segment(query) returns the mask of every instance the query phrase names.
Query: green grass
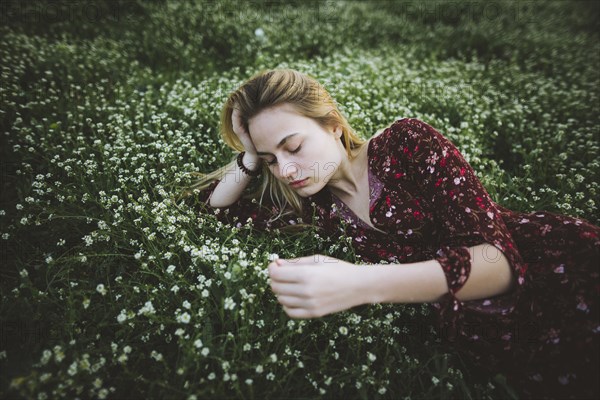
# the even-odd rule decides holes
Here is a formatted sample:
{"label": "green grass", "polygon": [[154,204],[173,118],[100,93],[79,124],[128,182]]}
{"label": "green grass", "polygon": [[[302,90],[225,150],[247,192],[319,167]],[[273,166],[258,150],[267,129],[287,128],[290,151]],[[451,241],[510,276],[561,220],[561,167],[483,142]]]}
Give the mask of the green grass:
{"label": "green grass", "polygon": [[259,233],[222,225],[189,203],[173,204],[169,197],[190,182],[189,171],[212,171],[233,157],[218,135],[218,114],[227,94],[260,68],[292,67],[316,77],[328,88],[357,132],[365,138],[400,117],[422,118],[454,142],[469,161],[496,202],[518,211],[546,210],[584,218],[599,225],[599,78],[598,4],[593,2],[413,2],[253,2],[243,6],[235,2],[135,2],[59,3],[5,2],[0,30],[0,123],[2,166],[0,321],[2,325],[0,393],[1,397],[48,398],[320,398],[507,398],[515,392],[500,377],[484,373],[436,340],[428,306],[383,304],[363,306],[315,320],[289,320],[268,287],[266,267],[270,253],[286,258],[322,252],[354,263],[354,253],[346,236],[322,238],[309,231],[301,234]]}

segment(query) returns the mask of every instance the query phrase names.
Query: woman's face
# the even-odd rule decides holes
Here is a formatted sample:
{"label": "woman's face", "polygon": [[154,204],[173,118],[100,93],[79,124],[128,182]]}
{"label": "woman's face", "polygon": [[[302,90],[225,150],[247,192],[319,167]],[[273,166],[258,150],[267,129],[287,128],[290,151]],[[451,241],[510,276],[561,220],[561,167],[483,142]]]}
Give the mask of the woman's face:
{"label": "woman's face", "polygon": [[289,186],[303,197],[308,197],[320,191],[329,181],[341,164],[346,152],[339,138],[342,133],[340,126],[330,131],[322,128],[318,123],[311,119],[297,114],[289,104],[282,104],[265,110],[249,120],[248,127],[251,138],[259,156],[269,167],[274,176],[285,184],[292,182],[307,179],[302,185]]}

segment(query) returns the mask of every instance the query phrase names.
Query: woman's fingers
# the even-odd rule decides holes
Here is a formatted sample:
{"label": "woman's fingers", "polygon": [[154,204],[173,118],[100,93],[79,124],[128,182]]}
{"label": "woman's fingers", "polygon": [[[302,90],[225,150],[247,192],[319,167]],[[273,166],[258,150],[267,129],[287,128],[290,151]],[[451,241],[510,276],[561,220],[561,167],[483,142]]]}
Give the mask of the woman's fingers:
{"label": "woman's fingers", "polygon": [[303,272],[301,268],[295,268],[283,266],[278,266],[277,264],[271,263],[268,268],[269,274],[272,281],[281,282],[294,283],[298,283],[303,282]]}
{"label": "woman's fingers", "polygon": [[289,296],[278,296],[278,300],[280,304],[287,308],[301,308],[305,306],[305,300],[301,298]]}
{"label": "woman's fingers", "polygon": [[271,285],[272,291],[278,296],[292,296],[296,297],[303,298],[307,297],[303,291],[301,286],[296,284],[285,283],[277,282],[272,282]]}

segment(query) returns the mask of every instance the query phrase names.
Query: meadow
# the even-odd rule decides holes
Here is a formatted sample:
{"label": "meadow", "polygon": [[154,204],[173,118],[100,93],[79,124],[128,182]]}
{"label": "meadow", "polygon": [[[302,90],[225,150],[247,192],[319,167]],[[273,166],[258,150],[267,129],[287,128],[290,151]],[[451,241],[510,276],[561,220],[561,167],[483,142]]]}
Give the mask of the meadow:
{"label": "meadow", "polygon": [[322,237],[310,230],[301,233],[259,232],[250,225],[226,226],[191,199],[176,202],[173,197],[193,182],[192,171],[211,172],[237,156],[219,139],[219,112],[228,94],[258,70],[291,67],[315,77],[329,90],[356,131],[365,139],[400,117],[416,117],[430,124],[456,144],[495,201],[508,208],[521,211],[545,210],[580,217],[600,226],[600,145],[599,4],[591,1],[252,1],[37,1],[3,1],[0,29],[0,138],[1,166],[0,398],[54,399],[58,398],[313,399],[519,398],[517,390],[506,384],[503,375],[484,373],[439,340],[428,305],[373,304],[316,319],[290,320],[268,286],[267,266],[273,254],[286,259],[317,253],[355,262],[350,237]]}

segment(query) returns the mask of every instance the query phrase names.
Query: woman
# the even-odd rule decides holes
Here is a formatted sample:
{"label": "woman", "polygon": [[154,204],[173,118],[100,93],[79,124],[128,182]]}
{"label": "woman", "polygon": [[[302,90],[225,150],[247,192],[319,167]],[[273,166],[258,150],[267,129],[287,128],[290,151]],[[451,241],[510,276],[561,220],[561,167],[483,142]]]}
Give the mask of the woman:
{"label": "woman", "polygon": [[[527,213],[513,212],[492,201],[472,169],[452,143],[426,123],[413,118],[401,118],[366,142],[356,135],[325,89],[315,80],[295,70],[282,69],[259,72],[231,94],[221,113],[221,132],[225,143],[241,153],[228,165],[204,177],[192,188],[221,221],[239,225],[251,219],[257,229],[296,228],[310,221],[330,236],[340,232],[344,220],[359,259],[370,264],[368,268],[318,254],[294,260],[277,260],[268,265],[272,289],[290,318],[314,318],[369,303],[430,303],[438,310],[440,334],[484,367],[504,373],[522,397],[597,397],[600,326],[598,312],[600,229],[585,220],[543,211]],[[252,180],[258,185],[254,192],[241,196]]]}

